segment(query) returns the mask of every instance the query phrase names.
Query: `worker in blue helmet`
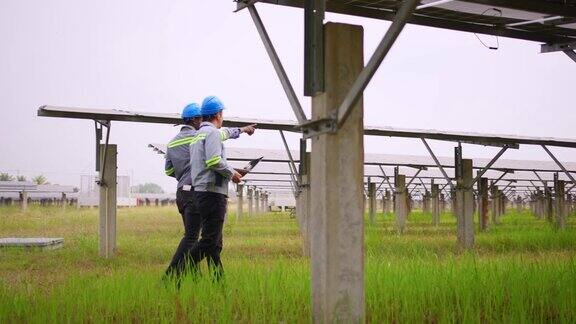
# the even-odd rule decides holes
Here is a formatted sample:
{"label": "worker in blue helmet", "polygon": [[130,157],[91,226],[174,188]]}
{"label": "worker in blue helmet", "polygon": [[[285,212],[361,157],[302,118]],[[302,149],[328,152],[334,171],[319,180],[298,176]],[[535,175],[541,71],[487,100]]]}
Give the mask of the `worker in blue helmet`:
{"label": "worker in blue helmet", "polygon": [[203,120],[197,133],[190,146],[190,167],[192,183],[195,189],[194,194],[203,225],[201,238],[190,251],[192,269],[197,271],[199,262],[206,256],[210,268],[217,280],[224,274],[220,255],[222,248],[222,232],[227,206],[228,188],[230,180],[236,183],[240,182],[243,175],[229,165],[226,159],[225,147],[219,138],[223,122],[223,111],[225,107],[221,100],[213,95],[204,99],[201,110]]}
{"label": "worker in blue helmet", "polygon": [[[184,107],[181,115],[182,119],[182,126],[179,133],[168,143],[166,152],[165,171],[166,175],[176,178],[178,182],[177,187],[177,206],[182,218],[184,226],[184,234],[168,268],[166,272],[166,276],[174,276],[179,281],[181,276],[186,268],[185,262],[187,253],[193,245],[197,242],[202,225],[201,218],[194,200],[193,190],[190,174],[190,145],[199,128],[202,121],[202,114],[201,107],[195,103],[191,103]],[[219,131],[219,138],[221,142],[231,138],[234,139],[239,137],[241,133],[246,133],[250,135],[254,134],[254,125],[250,125],[242,128],[221,128]]]}

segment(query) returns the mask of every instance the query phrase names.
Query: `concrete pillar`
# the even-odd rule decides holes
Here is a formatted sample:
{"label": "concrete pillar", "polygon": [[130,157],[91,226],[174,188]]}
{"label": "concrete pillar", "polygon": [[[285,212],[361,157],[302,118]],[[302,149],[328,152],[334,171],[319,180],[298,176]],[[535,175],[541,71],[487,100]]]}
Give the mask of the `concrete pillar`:
{"label": "concrete pillar", "polygon": [[493,185],[491,189],[491,199],[492,197],[491,205],[492,223],[495,224],[499,224],[499,191],[497,186]]}
{"label": "concrete pillar", "polygon": [[303,243],[302,245],[303,255],[310,256],[310,243],[308,234],[309,230],[309,221],[311,197],[310,182],[310,153],[305,153],[299,165],[299,182],[300,186],[298,194],[296,198],[296,216],[298,221]]}
{"label": "concrete pillar", "polygon": [[244,196],[243,192],[244,190],[244,185],[239,183],[239,184],[236,185],[237,203],[237,207],[236,218],[239,219],[242,217],[243,212]]}
{"label": "concrete pillar", "polygon": [[422,200],[423,206],[423,213],[428,214],[430,214],[430,210],[431,194],[426,188],[423,197],[423,202]]}
{"label": "concrete pillar", "polygon": [[385,209],[384,213],[387,214],[389,214],[390,213],[393,206],[393,204],[391,196],[391,192],[387,189],[385,192]]}
{"label": "concrete pillar", "polygon": [[372,182],[369,182],[368,187],[369,210],[369,218],[371,224],[375,223],[376,211],[376,183]]}
{"label": "concrete pillar", "polygon": [[[311,173],[311,190],[314,201],[310,217],[311,245],[312,313],[314,323],[360,323],[365,321],[364,269],[363,163],[364,156],[363,135],[363,101],[361,97],[346,121],[335,134],[322,134],[312,138]],[[363,68],[363,27],[338,23],[327,23],[324,28],[325,48],[324,52],[325,92],[317,95],[312,100],[312,119],[316,120],[333,116],[353,82]]]}
{"label": "concrete pillar", "polygon": [[432,184],[431,187],[431,195],[432,219],[432,224],[437,227],[440,223],[440,211],[439,190],[439,185],[437,184]]}
{"label": "concrete pillar", "polygon": [[562,180],[556,180],[554,185],[555,187],[555,200],[556,226],[558,229],[562,229],[566,228],[567,217],[565,205],[565,182]]}
{"label": "concrete pillar", "polygon": [[[109,144],[107,150],[105,150],[105,145],[101,144],[100,147],[100,172],[104,174],[103,183],[100,187],[99,212],[99,250],[100,256],[107,258],[113,257],[116,249],[116,219],[117,203],[116,199],[117,183],[117,146],[113,144]],[[104,163],[104,156],[106,156],[106,163]]]}
{"label": "concrete pillar", "polygon": [[478,213],[479,229],[483,232],[487,230],[488,222],[488,178],[480,178],[478,182]]}
{"label": "concrete pillar", "polygon": [[440,211],[441,214],[445,212],[446,208],[446,201],[444,193],[440,193]]}
{"label": "concrete pillar", "polygon": [[260,208],[261,210],[261,205],[260,201],[261,195],[261,190],[255,188],[254,190],[255,204],[255,214],[258,215],[261,213]]}
{"label": "concrete pillar", "polygon": [[262,192],[261,195],[261,209],[260,207],[261,213],[265,213],[268,212],[268,193],[266,192]]}
{"label": "concrete pillar", "polygon": [[62,209],[63,210],[67,209],[66,208],[67,202],[67,197],[66,193],[63,192],[61,195]]}
{"label": "concrete pillar", "polygon": [[451,190],[451,196],[450,194],[451,204],[451,210],[452,214],[454,217],[456,216],[458,200],[457,202],[457,196],[455,190]]}
{"label": "concrete pillar", "polygon": [[548,187],[545,193],[545,216],[547,220],[551,223],[553,222],[554,212],[554,207],[552,197],[552,189]]}
{"label": "concrete pillar", "polygon": [[22,211],[26,211],[28,207],[28,194],[26,190],[22,190],[20,193],[20,203],[21,209]]}
{"label": "concrete pillar", "polygon": [[500,207],[499,216],[501,216],[505,214],[506,212],[507,201],[507,197],[506,196],[502,190],[500,190],[499,193],[499,197]]}
{"label": "concrete pillar", "polygon": [[405,231],[408,212],[406,182],[405,175],[397,174],[395,181],[395,209],[394,211],[396,219],[396,228],[398,233],[401,234]]}
{"label": "concrete pillar", "polygon": [[248,215],[249,217],[254,216],[254,189],[249,187],[247,189],[248,207]]}
{"label": "concrete pillar", "polygon": [[462,159],[462,178],[457,179],[457,189],[456,191],[458,204],[457,205],[457,231],[458,245],[460,248],[469,249],[473,247],[474,243],[473,203],[474,204],[473,188],[470,188],[473,180],[472,173],[472,159]]}

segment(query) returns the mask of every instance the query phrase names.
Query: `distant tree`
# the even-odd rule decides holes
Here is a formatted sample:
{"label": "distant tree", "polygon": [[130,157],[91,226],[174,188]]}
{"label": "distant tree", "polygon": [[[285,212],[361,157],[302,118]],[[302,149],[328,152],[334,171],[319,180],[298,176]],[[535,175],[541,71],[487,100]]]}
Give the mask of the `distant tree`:
{"label": "distant tree", "polygon": [[15,178],[11,175],[7,173],[0,173],[0,181],[13,181],[14,179]]}
{"label": "distant tree", "polygon": [[33,182],[38,185],[47,184],[47,180],[45,176],[41,175],[38,175],[32,179]]}
{"label": "distant tree", "polygon": [[17,176],[17,181],[22,182],[26,182],[27,180],[28,179],[24,176],[22,175],[18,175],[20,176]]}
{"label": "distant tree", "polygon": [[75,193],[79,192],[79,188],[78,187],[74,187],[73,190],[74,194]]}
{"label": "distant tree", "polygon": [[164,193],[164,191],[158,184],[152,183],[144,183],[146,184],[141,184],[134,186],[131,187],[131,192],[134,193],[152,193],[159,194]]}

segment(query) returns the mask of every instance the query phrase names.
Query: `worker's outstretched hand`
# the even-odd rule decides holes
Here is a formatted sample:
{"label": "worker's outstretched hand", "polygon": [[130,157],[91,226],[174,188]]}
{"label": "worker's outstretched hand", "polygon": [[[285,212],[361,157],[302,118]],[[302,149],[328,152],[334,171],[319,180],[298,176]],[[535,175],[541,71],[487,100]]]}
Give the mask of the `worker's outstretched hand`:
{"label": "worker's outstretched hand", "polygon": [[231,180],[235,183],[239,183],[241,181],[242,175],[238,172],[234,172],[234,174],[232,176]]}
{"label": "worker's outstretched hand", "polygon": [[252,124],[241,128],[241,130],[242,132],[247,134],[251,136],[255,131],[256,128],[255,128],[257,124]]}

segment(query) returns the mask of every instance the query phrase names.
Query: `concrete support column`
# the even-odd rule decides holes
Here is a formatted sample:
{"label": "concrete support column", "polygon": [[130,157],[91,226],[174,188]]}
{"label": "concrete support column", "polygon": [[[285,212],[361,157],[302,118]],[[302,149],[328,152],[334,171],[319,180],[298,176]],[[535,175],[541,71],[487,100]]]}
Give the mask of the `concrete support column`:
{"label": "concrete support column", "polygon": [[261,213],[266,213],[268,210],[268,193],[266,192],[262,192],[261,195]]}
{"label": "concrete support column", "polygon": [[487,230],[488,224],[488,178],[480,178],[478,182],[478,213],[479,229],[483,232]]}
{"label": "concrete support column", "polygon": [[67,197],[66,193],[62,193],[61,196],[62,206],[62,210],[65,210],[66,209],[67,201]]}
{"label": "concrete support column", "polygon": [[376,183],[372,182],[369,182],[368,187],[369,210],[369,218],[371,224],[375,223],[376,211]]}
{"label": "concrete support column", "polygon": [[423,213],[428,214],[430,214],[430,208],[431,194],[426,188],[423,197],[423,202],[422,200],[423,206]]}
{"label": "concrete support column", "polygon": [[455,190],[451,190],[451,196],[450,194],[451,204],[451,211],[453,216],[455,217],[457,212],[457,204],[458,204],[456,192]]}
{"label": "concrete support column", "polygon": [[541,189],[537,189],[535,197],[535,213],[536,217],[540,219],[543,218],[543,196],[541,191],[539,190]]}
{"label": "concrete support column", "polygon": [[553,222],[554,212],[554,208],[552,196],[552,189],[548,187],[545,193],[545,216],[547,220],[551,223]]}
{"label": "concrete support column", "polygon": [[391,196],[391,192],[388,190],[386,190],[385,193],[385,213],[388,214],[391,212],[393,205],[392,199]]}
{"label": "concrete support column", "polygon": [[440,211],[439,190],[439,185],[437,184],[432,184],[431,187],[431,196],[432,218],[432,224],[437,227],[440,223]]}
{"label": "concrete support column", "polygon": [[[363,160],[364,156],[363,133],[363,100],[360,98],[349,116],[335,134],[322,134],[312,138],[311,171],[311,191],[314,202],[311,206],[310,231],[315,234],[310,236],[311,252],[312,306],[313,322],[318,323],[362,323],[365,319],[364,270]],[[338,23],[327,23],[324,28],[325,48],[325,91],[312,98],[312,119],[316,120],[333,116],[352,84],[363,68],[363,27]]]}
{"label": "concrete support column", "polygon": [[254,189],[249,187],[247,189],[248,208],[248,215],[249,217],[254,216]]}
{"label": "concrete support column", "polygon": [[[99,250],[100,256],[107,258],[114,256],[116,248],[116,226],[117,198],[116,194],[117,188],[117,146],[113,144],[109,144],[106,151],[105,145],[100,144],[100,172],[104,174],[103,183],[100,187],[99,208]],[[104,164],[104,157],[106,157],[106,161]]]}
{"label": "concrete support column", "polygon": [[491,203],[492,215],[492,223],[495,224],[499,224],[499,205],[500,207],[499,198],[499,191],[497,186],[493,185],[491,189],[491,195],[492,199]]}
{"label": "concrete support column", "polygon": [[446,208],[446,201],[444,193],[440,193],[439,196],[440,196],[439,201],[440,199],[440,212],[441,214],[445,212]]}
{"label": "concrete support column", "polygon": [[261,205],[260,201],[261,197],[261,190],[254,188],[254,193],[255,201],[254,206],[255,204],[255,214],[258,215],[262,212],[260,211]]}
{"label": "concrete support column", "polygon": [[28,193],[26,190],[22,190],[20,193],[20,206],[22,211],[26,211],[28,207]]}
{"label": "concrete support column", "polygon": [[507,198],[503,191],[500,190],[499,192],[500,204],[500,209],[499,216],[501,216],[505,214],[506,212],[507,202]]}
{"label": "concrete support column", "polygon": [[408,212],[408,205],[406,184],[406,180],[405,175],[398,174],[395,179],[395,205],[394,211],[396,219],[396,228],[398,233],[401,234],[405,231]]}
{"label": "concrete support column", "polygon": [[565,182],[562,180],[556,180],[554,184],[555,188],[555,200],[556,226],[558,229],[562,229],[566,228],[567,217],[565,203]]}
{"label": "concrete support column", "polygon": [[236,188],[237,200],[237,207],[236,218],[239,219],[241,218],[243,213],[244,195],[243,193],[244,189],[244,185],[239,183]]}
{"label": "concrete support column", "polygon": [[296,198],[296,214],[303,242],[302,246],[303,250],[303,255],[310,256],[310,244],[308,232],[309,232],[309,221],[311,197],[310,182],[310,153],[305,153],[299,166],[299,182],[300,186],[298,195]]}
{"label": "concrete support column", "polygon": [[458,245],[460,248],[469,249],[473,247],[474,243],[474,232],[473,213],[474,197],[472,188],[470,188],[473,180],[472,174],[473,176],[472,159],[462,159],[462,178],[457,179],[457,188],[456,192],[458,204],[457,205],[457,231]]}

